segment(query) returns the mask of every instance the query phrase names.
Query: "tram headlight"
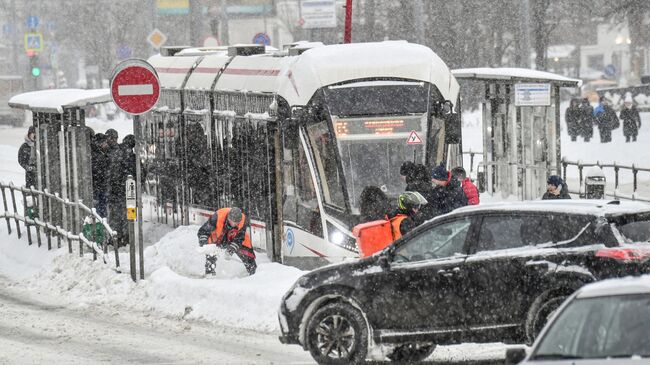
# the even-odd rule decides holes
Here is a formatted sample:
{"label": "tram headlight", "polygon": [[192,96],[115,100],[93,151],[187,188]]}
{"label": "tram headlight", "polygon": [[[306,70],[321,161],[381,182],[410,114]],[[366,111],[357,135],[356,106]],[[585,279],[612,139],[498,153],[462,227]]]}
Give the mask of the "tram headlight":
{"label": "tram headlight", "polygon": [[327,223],[328,233],[328,241],[333,244],[343,248],[351,251],[358,252],[355,239],[342,231],[328,221]]}

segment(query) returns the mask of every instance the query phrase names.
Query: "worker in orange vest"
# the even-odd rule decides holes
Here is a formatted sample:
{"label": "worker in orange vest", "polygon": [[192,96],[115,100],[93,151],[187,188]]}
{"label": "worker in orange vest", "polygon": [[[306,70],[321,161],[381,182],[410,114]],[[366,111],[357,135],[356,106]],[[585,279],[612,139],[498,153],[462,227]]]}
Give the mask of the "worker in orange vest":
{"label": "worker in orange vest", "polygon": [[390,220],[391,224],[393,239],[396,240],[400,238],[405,234],[413,229],[423,222],[419,215],[420,206],[428,204],[427,200],[420,194],[421,193],[408,191],[401,194],[398,198],[398,208],[393,216]]}
{"label": "worker in orange vest", "polygon": [[[249,220],[239,207],[219,209],[198,231],[199,245],[202,247],[208,244],[214,244],[218,247],[223,249],[230,255],[236,254],[241,260],[250,275],[254,274],[257,267],[255,259],[256,258],[248,231],[250,225]],[[215,274],[216,264],[217,259],[215,255],[206,255],[206,274]]]}

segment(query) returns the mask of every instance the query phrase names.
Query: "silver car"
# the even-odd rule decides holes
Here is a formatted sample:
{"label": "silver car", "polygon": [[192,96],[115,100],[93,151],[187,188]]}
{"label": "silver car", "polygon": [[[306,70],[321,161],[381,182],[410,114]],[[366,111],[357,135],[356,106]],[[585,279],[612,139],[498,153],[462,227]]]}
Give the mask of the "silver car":
{"label": "silver car", "polygon": [[585,286],[569,297],[553,316],[551,320],[543,330],[529,353],[523,348],[507,349],[506,364],[562,365],[567,364],[583,365],[590,364],[602,364],[605,359],[607,364],[650,364],[650,275],[639,277],[607,280]]}

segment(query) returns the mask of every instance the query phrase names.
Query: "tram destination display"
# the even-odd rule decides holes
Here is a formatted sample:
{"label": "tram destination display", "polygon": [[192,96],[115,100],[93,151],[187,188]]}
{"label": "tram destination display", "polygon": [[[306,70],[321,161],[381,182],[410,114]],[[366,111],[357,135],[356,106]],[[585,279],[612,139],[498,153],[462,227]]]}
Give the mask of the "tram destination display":
{"label": "tram destination display", "polygon": [[419,131],[422,130],[422,121],[421,117],[392,117],[388,118],[357,118],[335,119],[335,132],[338,137],[343,138],[347,136],[358,135],[379,135],[408,134],[415,130]]}

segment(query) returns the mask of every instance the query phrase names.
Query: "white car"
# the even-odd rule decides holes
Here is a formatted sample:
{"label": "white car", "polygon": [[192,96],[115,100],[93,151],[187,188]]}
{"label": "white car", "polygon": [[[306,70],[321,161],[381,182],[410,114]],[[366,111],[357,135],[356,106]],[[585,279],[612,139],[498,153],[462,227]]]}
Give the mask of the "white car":
{"label": "white car", "polygon": [[569,297],[553,316],[541,333],[528,355],[523,348],[507,349],[506,364],[555,365],[573,364],[577,365],[602,364],[605,359],[607,364],[650,364],[650,274],[645,276],[606,280],[585,286]]}

